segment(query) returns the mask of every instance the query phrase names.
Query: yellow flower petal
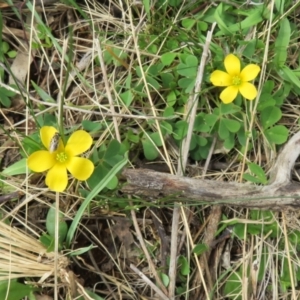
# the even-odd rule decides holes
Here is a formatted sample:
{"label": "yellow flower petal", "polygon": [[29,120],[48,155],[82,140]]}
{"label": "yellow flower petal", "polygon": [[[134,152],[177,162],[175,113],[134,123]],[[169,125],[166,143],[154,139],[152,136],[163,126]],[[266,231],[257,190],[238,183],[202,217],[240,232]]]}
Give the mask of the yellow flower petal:
{"label": "yellow flower petal", "polygon": [[67,152],[69,156],[73,156],[78,155],[86,151],[91,147],[93,140],[89,133],[83,130],[78,130],[73,133],[70,137],[65,147],[65,151]]}
{"label": "yellow flower petal", "polygon": [[231,103],[237,96],[239,89],[238,87],[234,86],[229,86],[222,91],[220,95],[220,99],[226,104]]}
{"label": "yellow flower petal", "polygon": [[243,97],[249,100],[253,100],[257,95],[257,91],[256,87],[252,84],[248,82],[244,82],[239,88],[239,90]]}
{"label": "yellow flower petal", "polygon": [[217,70],[211,74],[210,80],[214,86],[227,86],[232,85],[232,77],[225,72]]}
{"label": "yellow flower petal", "polygon": [[239,58],[232,54],[230,54],[226,56],[224,62],[225,68],[228,74],[232,76],[236,76],[240,74],[240,62]]}
{"label": "yellow flower petal", "polygon": [[45,150],[39,150],[41,151],[37,151],[30,155],[27,160],[27,164],[29,168],[30,169],[35,172],[43,172],[53,167],[56,161],[54,155]]}
{"label": "yellow flower petal", "polygon": [[244,81],[251,81],[256,78],[258,74],[260,71],[260,67],[254,64],[249,64],[242,70],[240,76],[243,82]]}
{"label": "yellow flower petal", "polygon": [[65,190],[67,186],[68,182],[67,170],[65,165],[63,164],[55,164],[48,172],[46,176],[46,185],[52,190],[57,192],[61,192]]}
{"label": "yellow flower petal", "polygon": [[46,148],[47,149],[49,149],[50,143],[51,140],[56,132],[58,132],[57,129],[51,126],[43,126],[40,130],[40,134],[41,140],[43,144]]}
{"label": "yellow flower petal", "polygon": [[90,177],[94,170],[94,166],[92,162],[89,160],[85,158],[79,157],[72,157],[68,163],[67,166],[68,171],[72,174],[73,177],[79,180],[86,180]]}

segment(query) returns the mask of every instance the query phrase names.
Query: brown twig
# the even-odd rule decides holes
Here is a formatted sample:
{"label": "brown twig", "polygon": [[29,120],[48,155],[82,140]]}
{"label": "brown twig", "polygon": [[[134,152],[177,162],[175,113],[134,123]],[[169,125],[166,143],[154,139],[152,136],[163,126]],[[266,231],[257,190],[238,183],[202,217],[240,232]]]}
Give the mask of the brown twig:
{"label": "brown twig", "polygon": [[300,131],[292,137],[284,147],[278,157],[271,172],[271,183],[265,186],[261,186],[232,182],[225,182],[209,180],[201,180],[183,177],[146,170],[124,170],[123,174],[127,179],[129,184],[123,187],[123,193],[154,197],[169,197],[173,194],[177,201],[188,199],[197,203],[204,203],[217,204],[224,203],[240,207],[261,209],[282,210],[288,207],[300,207],[300,183],[290,183],[290,173],[300,153]]}

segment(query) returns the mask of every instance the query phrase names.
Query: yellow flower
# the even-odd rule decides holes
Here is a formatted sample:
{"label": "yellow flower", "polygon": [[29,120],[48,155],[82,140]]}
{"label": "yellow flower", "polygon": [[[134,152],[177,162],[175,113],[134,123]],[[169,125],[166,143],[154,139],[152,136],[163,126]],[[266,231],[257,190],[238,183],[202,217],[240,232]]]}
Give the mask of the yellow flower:
{"label": "yellow flower", "polygon": [[94,170],[94,166],[92,162],[86,158],[78,157],[76,156],[88,150],[91,146],[93,141],[91,136],[86,131],[80,130],[74,132],[68,140],[65,146],[59,137],[59,142],[57,147],[50,149],[51,140],[58,131],[53,127],[49,126],[45,126],[40,129],[41,141],[47,150],[40,150],[35,152],[29,156],[27,162],[29,169],[35,172],[43,172],[49,170],[46,176],[46,185],[53,191],[61,192],[66,189],[68,182],[67,170],[73,175],[73,177],[79,180],[86,180],[90,177]]}
{"label": "yellow flower", "polygon": [[218,70],[214,71],[211,75],[210,80],[214,86],[227,87],[220,93],[220,99],[226,104],[231,103],[237,96],[239,91],[243,97],[249,100],[252,100],[256,97],[257,93],[256,87],[251,83],[247,82],[254,80],[260,71],[260,67],[254,64],[249,64],[241,71],[240,61],[234,54],[230,54],[225,57],[224,63],[227,73],[223,71]]}

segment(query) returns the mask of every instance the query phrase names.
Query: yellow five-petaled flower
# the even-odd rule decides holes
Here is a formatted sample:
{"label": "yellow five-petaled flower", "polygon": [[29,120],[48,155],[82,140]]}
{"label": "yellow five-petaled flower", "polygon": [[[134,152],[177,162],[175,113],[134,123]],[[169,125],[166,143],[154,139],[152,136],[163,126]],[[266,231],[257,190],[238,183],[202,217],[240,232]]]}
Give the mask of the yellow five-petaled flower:
{"label": "yellow five-petaled flower", "polygon": [[75,131],[69,138],[65,146],[60,137],[59,140],[58,146],[54,151],[50,149],[51,140],[58,131],[53,126],[45,126],[40,129],[41,141],[47,150],[40,150],[35,152],[29,156],[27,162],[29,169],[35,172],[43,172],[48,170],[46,177],[46,185],[53,191],[61,192],[66,189],[68,182],[67,170],[73,175],[73,177],[79,180],[85,180],[90,177],[94,170],[94,165],[90,160],[77,156],[88,150],[91,146],[93,141],[91,136],[86,131],[82,130]]}
{"label": "yellow five-petaled flower", "polygon": [[237,96],[239,91],[242,95],[242,96],[248,100],[253,100],[257,96],[257,92],[256,88],[253,84],[249,82],[255,79],[260,71],[260,67],[254,64],[249,64],[241,71],[240,61],[234,54],[230,54],[225,57],[224,63],[227,73],[223,71],[217,70],[212,73],[210,79],[213,85],[223,87],[227,87],[220,93],[220,98],[223,102],[227,104],[232,102]]}

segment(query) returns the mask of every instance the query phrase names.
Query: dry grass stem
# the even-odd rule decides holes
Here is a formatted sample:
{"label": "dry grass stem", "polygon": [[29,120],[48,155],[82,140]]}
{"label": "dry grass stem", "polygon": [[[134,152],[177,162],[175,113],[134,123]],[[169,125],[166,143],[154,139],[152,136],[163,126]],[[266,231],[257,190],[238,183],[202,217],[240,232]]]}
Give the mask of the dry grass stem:
{"label": "dry grass stem", "polygon": [[[2,221],[0,224],[0,241],[1,245],[0,252],[0,280],[5,280],[13,278],[34,277],[40,277],[43,281],[54,275],[55,268],[54,259],[54,252],[47,252],[45,247],[37,240],[25,233],[8,225]],[[65,256],[59,254],[57,268],[67,268],[69,261]]]}

